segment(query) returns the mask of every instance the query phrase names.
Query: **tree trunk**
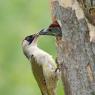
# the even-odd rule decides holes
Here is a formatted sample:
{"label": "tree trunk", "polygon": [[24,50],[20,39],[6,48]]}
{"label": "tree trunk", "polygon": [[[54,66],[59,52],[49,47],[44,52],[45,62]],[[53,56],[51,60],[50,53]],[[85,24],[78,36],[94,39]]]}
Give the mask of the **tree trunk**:
{"label": "tree trunk", "polygon": [[89,24],[84,15],[84,13],[82,9],[77,1],[78,0],[53,0],[51,1],[52,11],[52,17],[58,21],[61,27],[62,31],[62,39],[59,37],[57,37],[57,43],[58,61],[59,62],[61,69],[60,67],[61,71],[62,79],[65,91],[65,95],[95,95],[95,55],[94,48],[91,42],[90,43],[89,31],[92,29],[89,29]]}

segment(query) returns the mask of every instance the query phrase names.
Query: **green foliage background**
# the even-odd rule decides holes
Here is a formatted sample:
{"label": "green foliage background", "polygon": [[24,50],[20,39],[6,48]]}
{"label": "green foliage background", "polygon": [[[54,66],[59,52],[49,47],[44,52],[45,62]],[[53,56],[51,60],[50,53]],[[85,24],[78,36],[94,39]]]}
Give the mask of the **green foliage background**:
{"label": "green foliage background", "polygon": [[[0,95],[41,95],[40,91],[34,78],[32,74],[31,69],[29,62],[25,57],[23,54],[21,44],[24,37],[28,35],[32,34],[41,30],[41,29],[46,27],[51,23],[49,3],[48,0],[0,0]],[[55,57],[56,55],[55,40],[53,37],[49,37],[45,36],[46,37],[40,37],[39,40],[39,47],[43,49],[51,54]],[[58,95],[63,95],[62,92],[63,94],[61,83],[60,81],[58,88],[57,93],[58,91]]]}

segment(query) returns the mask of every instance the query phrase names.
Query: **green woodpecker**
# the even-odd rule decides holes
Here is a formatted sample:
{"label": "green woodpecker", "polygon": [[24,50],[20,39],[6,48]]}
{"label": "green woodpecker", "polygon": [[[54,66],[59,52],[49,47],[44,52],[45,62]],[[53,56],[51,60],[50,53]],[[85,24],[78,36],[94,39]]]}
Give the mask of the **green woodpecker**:
{"label": "green woodpecker", "polygon": [[51,55],[37,47],[37,41],[39,34],[33,34],[35,35],[31,35],[26,37],[25,38],[22,43],[22,48],[25,55],[31,63],[33,73],[36,80],[41,91],[42,95],[55,95],[56,88],[58,79],[58,72],[56,72],[57,67],[56,64]]}
{"label": "green woodpecker", "polygon": [[60,26],[56,20],[55,22],[54,22],[46,29],[41,30],[39,33],[39,35],[48,35],[57,37],[57,36],[61,37],[62,35],[61,27]]}

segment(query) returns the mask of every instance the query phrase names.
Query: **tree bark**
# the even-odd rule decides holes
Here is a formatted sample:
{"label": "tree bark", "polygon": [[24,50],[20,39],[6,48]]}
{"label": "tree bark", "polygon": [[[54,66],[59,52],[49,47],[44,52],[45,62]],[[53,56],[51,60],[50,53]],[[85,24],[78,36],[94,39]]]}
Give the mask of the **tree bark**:
{"label": "tree bark", "polygon": [[89,28],[89,24],[85,17],[84,13],[82,9],[77,1],[78,0],[51,0],[52,12],[52,18],[56,19],[59,23],[61,27],[62,31],[62,38],[58,37],[57,38],[57,47],[58,57],[58,61],[60,65],[62,79],[65,91],[65,95],[95,95],[95,58],[94,47],[95,45],[91,45],[93,44],[90,41],[89,31],[90,33],[91,29]]}

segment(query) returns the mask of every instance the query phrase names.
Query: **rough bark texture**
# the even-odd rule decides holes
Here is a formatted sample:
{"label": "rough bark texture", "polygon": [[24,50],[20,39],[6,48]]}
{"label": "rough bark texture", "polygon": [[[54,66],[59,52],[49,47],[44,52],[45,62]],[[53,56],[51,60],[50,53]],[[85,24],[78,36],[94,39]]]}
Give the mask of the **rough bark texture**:
{"label": "rough bark texture", "polygon": [[59,37],[57,37],[57,43],[58,57],[58,61],[60,65],[62,73],[62,79],[65,90],[65,95],[95,95],[95,56],[93,51],[95,51],[95,45],[91,43],[90,44],[89,30],[88,23],[85,19],[85,18],[84,14],[77,1],[78,0],[52,0],[51,4],[52,6],[52,15],[59,23],[62,29],[62,39]]}

